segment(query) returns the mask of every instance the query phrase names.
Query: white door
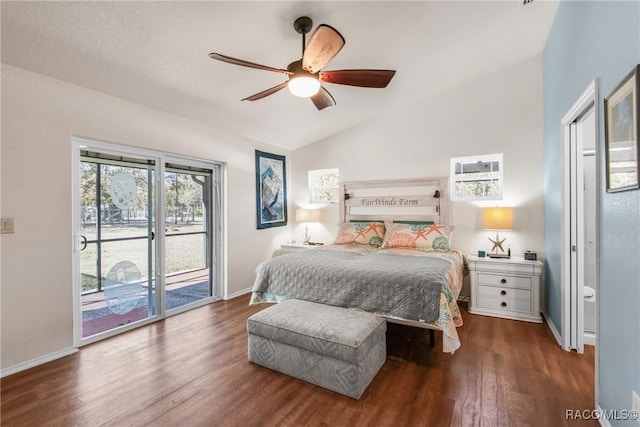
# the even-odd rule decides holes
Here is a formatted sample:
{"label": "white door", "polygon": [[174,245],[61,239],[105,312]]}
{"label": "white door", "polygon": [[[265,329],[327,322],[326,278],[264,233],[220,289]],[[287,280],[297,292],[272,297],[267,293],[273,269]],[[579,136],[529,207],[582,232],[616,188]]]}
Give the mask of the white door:
{"label": "white door", "polygon": [[596,265],[596,221],[595,132],[595,109],[592,105],[570,125],[570,131],[571,203],[571,258],[572,322],[571,339],[572,347],[582,352],[584,343],[595,345],[596,319],[596,305],[595,301],[597,288]]}
{"label": "white door", "polygon": [[[596,190],[596,165],[595,150],[597,134],[595,102],[597,98],[595,79],[562,119],[564,162],[562,208],[563,223],[562,230],[562,326],[562,345],[565,350],[575,350],[581,353],[584,351],[585,335],[585,324],[594,330],[587,339],[587,344],[595,344],[595,326],[597,322],[596,302],[585,302],[585,297],[597,293]],[[596,289],[592,294],[589,288]]]}
{"label": "white door", "polygon": [[583,178],[584,236],[581,248],[584,252],[583,278],[584,316],[584,322],[585,344],[595,345],[596,319],[596,299],[598,295],[598,286],[596,272],[596,186],[595,131],[595,118],[594,109],[592,108],[578,122],[579,131],[578,136],[582,138]]}

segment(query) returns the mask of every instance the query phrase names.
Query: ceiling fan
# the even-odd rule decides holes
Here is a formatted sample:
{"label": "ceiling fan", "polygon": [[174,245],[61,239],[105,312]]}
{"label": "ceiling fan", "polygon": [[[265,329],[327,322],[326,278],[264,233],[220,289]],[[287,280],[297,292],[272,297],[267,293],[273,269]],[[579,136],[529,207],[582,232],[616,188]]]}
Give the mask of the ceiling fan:
{"label": "ceiling fan", "polygon": [[287,86],[295,96],[310,98],[314,105],[319,110],[335,105],[335,101],[331,94],[319,83],[322,82],[369,88],[382,88],[386,87],[395,74],[395,70],[357,69],[322,71],[321,69],[332,60],[345,44],[345,40],[339,32],[330,26],[323,24],[319,25],[310,37],[308,45],[306,41],[306,34],[310,32],[313,24],[309,17],[300,17],[294,21],[295,31],[302,35],[302,58],[289,64],[286,69],[275,68],[250,62],[216,53],[210,53],[209,58],[232,64],[262,70],[280,73],[288,75],[288,80],[271,88],[250,96],[241,100],[256,101],[277,92]]}

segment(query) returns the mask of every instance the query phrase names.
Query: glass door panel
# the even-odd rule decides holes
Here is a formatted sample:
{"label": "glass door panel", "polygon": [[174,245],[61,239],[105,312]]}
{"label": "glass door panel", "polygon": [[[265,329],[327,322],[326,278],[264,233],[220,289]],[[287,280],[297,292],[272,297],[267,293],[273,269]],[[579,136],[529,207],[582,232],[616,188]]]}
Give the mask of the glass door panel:
{"label": "glass door panel", "polygon": [[203,300],[212,296],[211,263],[211,223],[212,213],[210,200],[212,175],[211,171],[167,164],[165,171],[165,241],[166,293],[165,304],[167,311]]}
{"label": "glass door panel", "polygon": [[113,160],[86,153],[81,158],[80,172],[81,202],[81,250],[80,254],[82,322],[82,338],[103,333],[122,326],[145,319],[155,314],[154,269],[155,256],[154,243],[154,180],[155,166],[147,159]]}

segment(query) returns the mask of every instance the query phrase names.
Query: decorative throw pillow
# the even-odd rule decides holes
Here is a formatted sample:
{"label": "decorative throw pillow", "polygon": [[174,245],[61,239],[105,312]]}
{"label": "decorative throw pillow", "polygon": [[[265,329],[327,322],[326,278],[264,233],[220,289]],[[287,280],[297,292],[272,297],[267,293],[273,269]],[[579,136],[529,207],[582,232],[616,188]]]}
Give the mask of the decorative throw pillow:
{"label": "decorative throw pillow", "polygon": [[343,223],[339,224],[338,234],[333,244],[349,244],[354,243],[380,247],[382,243],[385,232],[385,227],[384,223],[376,222],[353,222],[349,223]]}
{"label": "decorative throw pillow", "polygon": [[413,222],[411,223],[394,223],[385,236],[382,248],[414,248],[426,251],[436,251],[447,252],[451,251],[451,244],[450,242],[454,226],[448,225],[441,225],[425,222]]}

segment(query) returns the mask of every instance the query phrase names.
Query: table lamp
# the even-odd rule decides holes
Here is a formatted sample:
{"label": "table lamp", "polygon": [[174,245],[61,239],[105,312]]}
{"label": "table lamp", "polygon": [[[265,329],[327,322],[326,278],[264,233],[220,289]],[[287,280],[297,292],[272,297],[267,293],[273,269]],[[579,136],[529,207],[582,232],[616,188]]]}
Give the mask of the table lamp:
{"label": "table lamp", "polygon": [[320,222],[321,218],[321,211],[318,209],[313,209],[297,208],[295,214],[296,222],[301,223],[305,223],[304,244],[309,244],[310,238],[308,231],[308,223]]}
{"label": "table lamp", "polygon": [[[489,238],[493,245],[492,249],[493,253],[489,253],[488,256],[494,258],[509,258],[511,254],[506,254],[502,245],[507,238],[500,239],[499,234],[499,230],[513,230],[513,208],[509,207],[490,207],[482,209],[482,215],[483,229],[488,230],[496,230],[496,240]],[[499,250],[504,253],[498,253]]]}

